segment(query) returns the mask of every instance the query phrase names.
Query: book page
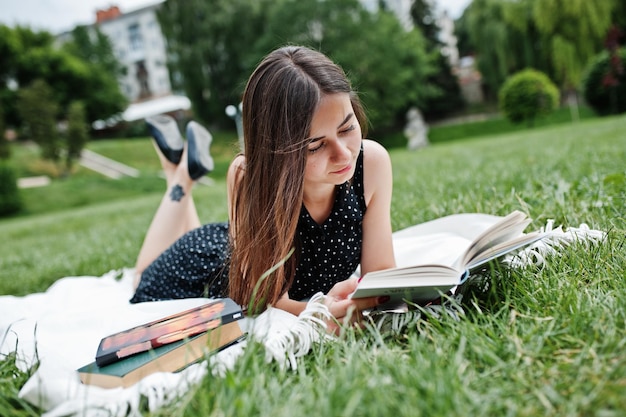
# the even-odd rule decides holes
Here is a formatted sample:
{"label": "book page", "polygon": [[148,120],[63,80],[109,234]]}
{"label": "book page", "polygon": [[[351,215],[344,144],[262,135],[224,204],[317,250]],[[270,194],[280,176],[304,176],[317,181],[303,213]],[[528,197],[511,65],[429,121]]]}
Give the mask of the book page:
{"label": "book page", "polygon": [[471,240],[453,233],[438,233],[425,236],[394,238],[393,244],[397,267],[411,266],[425,264],[440,264],[450,266],[465,252],[471,243]]}
{"label": "book page", "polygon": [[480,253],[467,264],[467,269],[472,269],[489,261],[510,252],[528,245],[540,239],[545,236],[545,233],[533,232],[532,233],[524,234],[491,247]]}
{"label": "book page", "polygon": [[480,213],[461,213],[443,217],[412,226],[393,233],[394,238],[417,237],[445,233],[452,234],[466,239],[470,242],[475,240],[488,229],[502,221],[504,217]]}
{"label": "book page", "polygon": [[493,246],[502,244],[507,241],[518,237],[522,235],[524,230],[532,221],[525,214],[519,211],[514,211],[499,222],[490,227],[477,237],[467,250],[463,257],[459,259],[458,264],[459,268],[472,264],[475,258],[482,252]]}

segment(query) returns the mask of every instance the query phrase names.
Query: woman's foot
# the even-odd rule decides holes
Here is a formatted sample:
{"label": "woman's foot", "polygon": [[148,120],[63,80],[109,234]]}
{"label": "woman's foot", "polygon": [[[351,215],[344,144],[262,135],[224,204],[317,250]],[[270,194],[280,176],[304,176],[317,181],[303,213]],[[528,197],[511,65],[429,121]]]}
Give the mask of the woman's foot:
{"label": "woman's foot", "polygon": [[183,140],[175,120],[171,116],[165,115],[157,115],[145,119],[147,125],[153,138],[162,154],[166,157],[167,160],[175,164],[179,163],[181,159],[183,151]]}
{"label": "woman's foot", "polygon": [[187,150],[187,158],[189,175],[194,180],[196,180],[213,170],[214,163],[209,150],[212,140],[212,134],[197,122],[191,121],[187,124],[186,131],[186,135],[188,143]]}

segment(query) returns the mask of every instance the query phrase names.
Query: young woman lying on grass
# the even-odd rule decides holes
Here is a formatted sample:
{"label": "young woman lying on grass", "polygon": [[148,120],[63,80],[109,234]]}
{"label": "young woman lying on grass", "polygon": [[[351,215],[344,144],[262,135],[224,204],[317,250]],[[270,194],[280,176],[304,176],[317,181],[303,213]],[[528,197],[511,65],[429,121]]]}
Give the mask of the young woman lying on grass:
{"label": "young woman lying on grass", "polygon": [[[367,124],[363,109],[343,70],[321,53],[303,47],[289,46],[274,51],[265,57],[250,77],[243,96],[244,152],[233,159],[227,176],[229,223],[201,225],[191,193],[194,182],[212,169],[213,163],[209,153],[211,134],[195,122],[190,122],[186,128],[187,146],[183,141],[174,120],[165,116],[148,120],[167,181],[167,190],[148,230],[136,263],[137,287],[132,302],[204,296],[215,297],[228,296],[255,312],[271,305],[297,315],[306,307],[305,300],[320,291],[326,293],[325,303],[336,320],[328,324],[333,332],[339,326],[358,322],[361,311],[387,301],[374,298],[353,300],[347,298],[358,282],[350,277],[360,263],[362,274],[395,266],[390,216],[392,173],[389,155],[381,145],[363,138]],[[264,273],[279,265],[266,279],[260,279]]]}

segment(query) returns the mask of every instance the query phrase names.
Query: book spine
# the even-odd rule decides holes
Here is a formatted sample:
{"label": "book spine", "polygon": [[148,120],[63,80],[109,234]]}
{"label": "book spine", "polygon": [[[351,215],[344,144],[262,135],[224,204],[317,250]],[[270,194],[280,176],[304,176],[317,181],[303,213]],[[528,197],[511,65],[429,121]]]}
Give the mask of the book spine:
{"label": "book spine", "polygon": [[142,341],[137,343],[126,346],[114,352],[104,354],[96,357],[96,364],[99,366],[105,366],[127,357],[178,341],[209,331],[213,331],[224,325],[243,318],[243,312],[239,311],[224,316],[220,318],[198,323],[190,327],[164,334],[146,341]]}

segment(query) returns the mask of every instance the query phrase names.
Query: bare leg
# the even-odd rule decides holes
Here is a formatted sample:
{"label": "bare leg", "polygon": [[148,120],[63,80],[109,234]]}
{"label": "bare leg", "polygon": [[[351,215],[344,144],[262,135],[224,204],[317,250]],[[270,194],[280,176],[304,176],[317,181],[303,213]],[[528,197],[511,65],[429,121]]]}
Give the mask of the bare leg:
{"label": "bare leg", "polygon": [[191,193],[193,182],[189,175],[187,166],[186,145],[180,163],[176,165],[168,161],[155,145],[156,150],[159,157],[166,177],[167,189],[150,225],[145,237],[136,262],[136,271],[135,288],[138,284],[141,274],[155,259],[185,233],[200,226],[200,222]]}

